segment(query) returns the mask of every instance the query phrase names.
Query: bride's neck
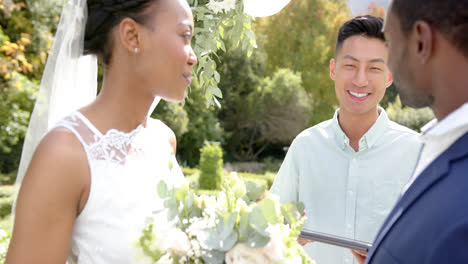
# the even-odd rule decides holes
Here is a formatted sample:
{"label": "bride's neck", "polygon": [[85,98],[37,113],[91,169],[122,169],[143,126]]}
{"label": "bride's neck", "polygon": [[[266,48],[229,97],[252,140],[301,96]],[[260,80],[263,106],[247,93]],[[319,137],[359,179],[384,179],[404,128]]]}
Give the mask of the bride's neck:
{"label": "bride's neck", "polygon": [[104,77],[101,90],[97,98],[84,112],[89,115],[90,120],[95,119],[96,125],[103,133],[110,129],[116,129],[123,132],[127,132],[131,131],[141,124],[146,124],[146,120],[148,115],[148,111],[154,99],[150,94],[145,93],[138,81],[129,79],[127,74],[117,74],[112,71],[107,71]]}

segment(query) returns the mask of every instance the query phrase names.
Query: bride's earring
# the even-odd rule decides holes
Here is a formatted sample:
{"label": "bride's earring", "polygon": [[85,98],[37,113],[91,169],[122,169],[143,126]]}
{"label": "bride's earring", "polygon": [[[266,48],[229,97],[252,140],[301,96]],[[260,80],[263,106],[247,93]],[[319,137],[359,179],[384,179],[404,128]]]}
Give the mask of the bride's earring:
{"label": "bride's earring", "polygon": [[134,50],[135,53],[138,53],[139,52],[139,48],[137,47],[135,47]]}

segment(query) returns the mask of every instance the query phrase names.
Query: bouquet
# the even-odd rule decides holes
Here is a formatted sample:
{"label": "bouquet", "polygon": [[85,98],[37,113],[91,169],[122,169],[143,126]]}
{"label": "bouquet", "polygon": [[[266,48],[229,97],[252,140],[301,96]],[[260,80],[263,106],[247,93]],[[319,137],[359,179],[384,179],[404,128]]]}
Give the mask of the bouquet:
{"label": "bouquet", "polygon": [[278,199],[273,195],[266,193],[265,189],[252,182],[244,182],[234,172],[223,179],[221,191],[215,195],[199,195],[186,184],[170,189],[162,180],[158,186],[158,194],[163,199],[170,227],[163,227],[151,221],[145,228],[138,242],[138,246],[145,257],[152,263],[207,263],[211,264],[272,263],[312,263],[296,240],[299,234],[305,219],[302,215],[304,208],[301,203],[294,203],[280,204]]}

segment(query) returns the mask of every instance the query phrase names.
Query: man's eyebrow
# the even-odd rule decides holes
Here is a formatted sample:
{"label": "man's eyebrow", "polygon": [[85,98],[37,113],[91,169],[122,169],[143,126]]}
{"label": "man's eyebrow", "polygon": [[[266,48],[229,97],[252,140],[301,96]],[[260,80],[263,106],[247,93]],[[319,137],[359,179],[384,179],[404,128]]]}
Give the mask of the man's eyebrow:
{"label": "man's eyebrow", "polygon": [[[382,58],[374,58],[376,59],[372,59],[367,62],[374,63],[384,63],[384,64],[386,63],[384,59]],[[350,55],[344,55],[343,58],[346,59],[350,59],[357,62],[360,62],[360,60]]]}
{"label": "man's eyebrow", "polygon": [[344,55],[344,57],[342,58],[346,59],[350,59],[354,61],[358,62],[360,61],[356,58],[350,55]]}
{"label": "man's eyebrow", "polygon": [[378,62],[386,64],[384,63],[386,63],[384,59],[382,58],[374,58],[376,59],[372,59],[367,62],[374,63],[378,63]]}

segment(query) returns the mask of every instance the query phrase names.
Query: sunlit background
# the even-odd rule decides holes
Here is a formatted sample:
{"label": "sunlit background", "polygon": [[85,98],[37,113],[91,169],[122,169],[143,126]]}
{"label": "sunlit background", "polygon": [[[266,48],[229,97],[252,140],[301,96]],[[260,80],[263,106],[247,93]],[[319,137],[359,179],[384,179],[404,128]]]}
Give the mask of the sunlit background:
{"label": "sunlit background", "polygon": [[353,15],[356,15],[364,13],[367,11],[369,4],[374,3],[384,7],[387,8],[390,2],[390,0],[349,0],[348,3],[349,6]]}

